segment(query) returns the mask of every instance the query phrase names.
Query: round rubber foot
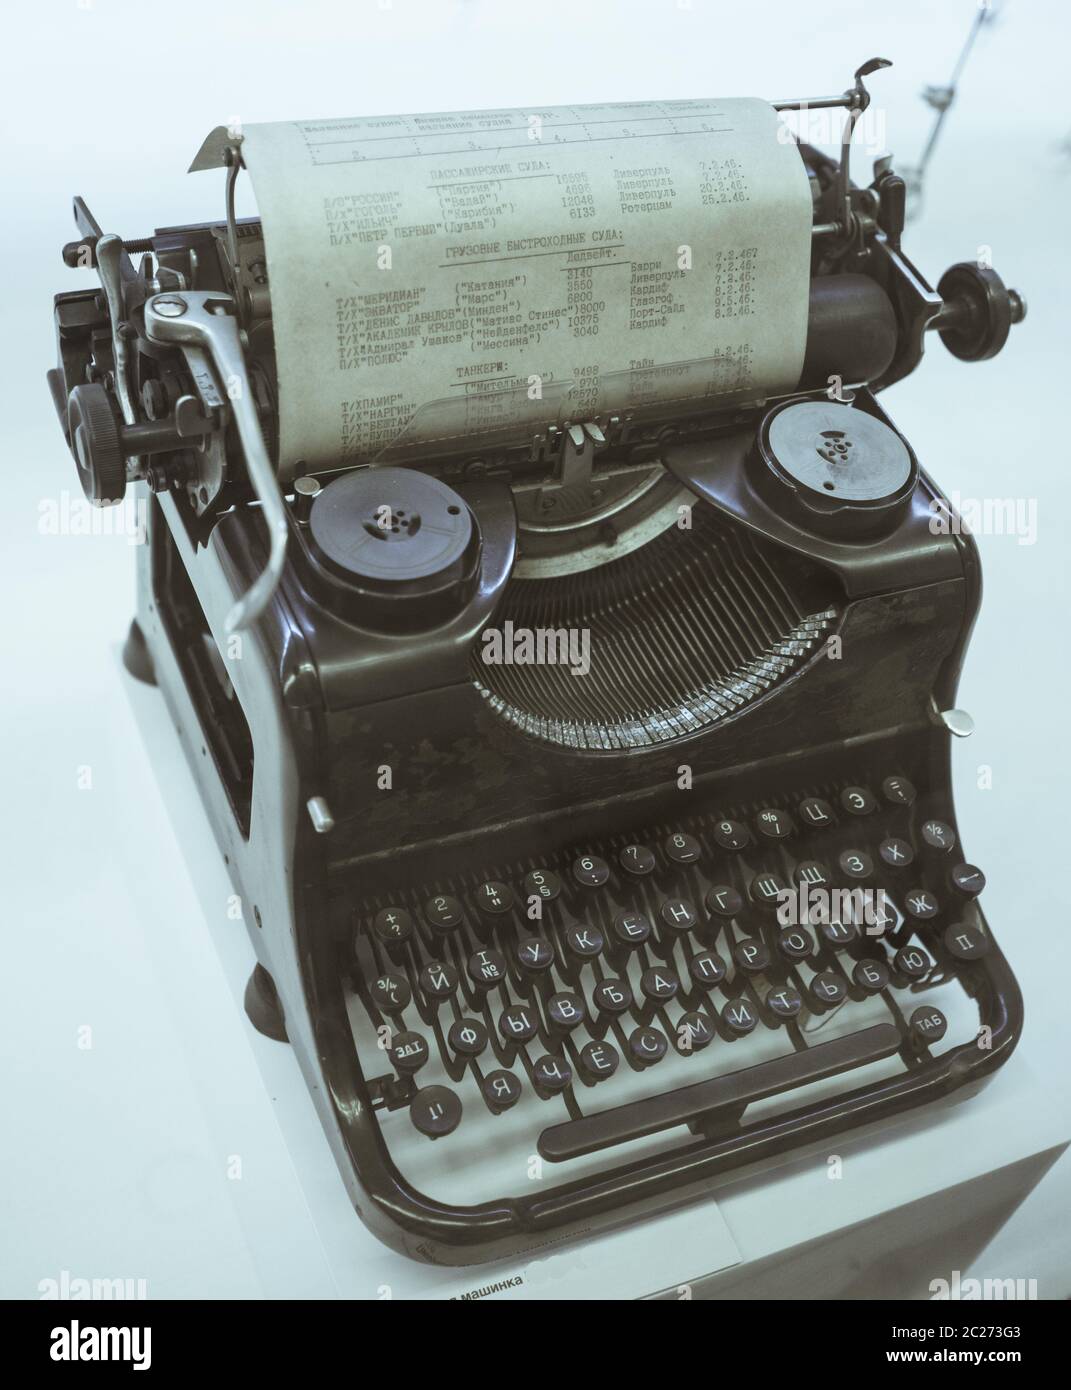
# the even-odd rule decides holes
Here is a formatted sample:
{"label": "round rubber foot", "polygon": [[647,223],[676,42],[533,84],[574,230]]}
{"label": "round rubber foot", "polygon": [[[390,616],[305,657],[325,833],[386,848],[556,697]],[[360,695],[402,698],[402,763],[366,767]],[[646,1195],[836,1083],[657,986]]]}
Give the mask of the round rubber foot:
{"label": "round rubber foot", "polygon": [[157,684],[153,664],[143,632],[135,618],[131,623],[122,653],[122,659],[125,669],[136,679],[153,687]]}
{"label": "round rubber foot", "polygon": [[256,1030],[275,1041],[288,1042],[283,1010],[271,974],[258,962],[249,978],[244,995],[245,1011]]}

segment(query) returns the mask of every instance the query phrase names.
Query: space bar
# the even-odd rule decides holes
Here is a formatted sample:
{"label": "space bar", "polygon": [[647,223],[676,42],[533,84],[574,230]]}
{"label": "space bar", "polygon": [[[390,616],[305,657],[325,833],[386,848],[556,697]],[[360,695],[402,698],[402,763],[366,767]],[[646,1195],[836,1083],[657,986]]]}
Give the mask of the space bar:
{"label": "space bar", "polygon": [[544,1129],[538,1141],[538,1151],[546,1161],[561,1162],[684,1124],[725,1106],[738,1111],[752,1102],[888,1057],[899,1049],[902,1037],[895,1025],[884,1023],[764,1063]]}

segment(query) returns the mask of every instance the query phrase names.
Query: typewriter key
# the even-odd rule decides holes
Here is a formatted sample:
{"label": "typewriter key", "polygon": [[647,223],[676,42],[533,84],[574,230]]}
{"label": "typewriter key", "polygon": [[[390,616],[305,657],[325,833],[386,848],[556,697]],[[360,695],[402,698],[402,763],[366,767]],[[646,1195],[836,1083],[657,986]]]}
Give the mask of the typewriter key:
{"label": "typewriter key", "polygon": [[735,944],[732,949],[733,958],[739,968],[748,973],[757,974],[768,968],[770,961],[769,951],[764,942],[761,938],[748,938]]}
{"label": "typewriter key", "polygon": [[717,885],[710,890],[707,896],[706,903],[710,912],[720,917],[730,919],[738,915],[743,910],[743,898],[735,888],[725,885]]}
{"label": "typewriter key", "polygon": [[372,998],[379,1008],[386,1012],[404,1011],[411,1001],[411,990],[407,980],[403,975],[395,972],[386,972],[375,980],[371,989]]}
{"label": "typewriter key", "polygon": [[885,864],[893,868],[902,868],[911,864],[916,856],[913,846],[908,842],[902,839],[893,837],[882,840],[878,848],[879,855]]}
{"label": "typewriter key", "polygon": [[790,819],[783,811],[775,809],[763,809],[756,817],[756,823],[761,834],[766,837],[776,840],[786,838],[792,834],[794,828]]}
{"label": "typewriter key", "polygon": [[866,935],[876,937],[882,937],[898,945],[909,938],[911,930],[910,925],[901,931],[904,921],[895,904],[887,894],[883,894],[880,902],[875,903],[872,915],[873,920],[866,924]]}
{"label": "typewriter key", "polygon": [[673,931],[686,932],[694,928],[698,920],[693,905],[686,900],[669,900],[662,904],[660,910],[660,916],[663,923]]}
{"label": "typewriter key", "polygon": [[809,959],[813,954],[815,947],[815,942],[810,933],[799,927],[791,927],[781,932],[777,942],[778,949],[789,961],[801,961]]}
{"label": "typewriter key", "polygon": [[751,841],[750,832],[743,823],[732,820],[725,820],[715,824],[713,830],[713,837],[718,846],[724,850],[740,850],[746,847]]}
{"label": "typewriter key", "polygon": [[548,969],[554,962],[554,949],[548,940],[539,936],[531,936],[517,940],[514,946],[514,953],[518,963],[522,969],[530,973],[540,973]]}
{"label": "typewriter key", "polygon": [[709,1018],[700,1012],[692,1011],[682,1014],[676,1025],[676,1033],[677,1051],[684,1055],[703,1050],[715,1037],[715,1030]]}
{"label": "typewriter key", "polygon": [[909,891],[903,899],[905,909],[909,916],[917,920],[924,921],[929,920],[936,916],[939,910],[939,905],[934,894],[923,888],[916,888]]}
{"label": "typewriter key", "polygon": [[394,1034],[389,1052],[390,1058],[397,1071],[404,1075],[415,1074],[429,1059],[429,1047],[424,1037],[416,1032],[405,1031]]}
{"label": "typewriter key", "polygon": [[834,823],[834,815],[833,810],[829,803],[819,798],[807,798],[800,804],[798,811],[800,818],[812,827],[820,828]]}
{"label": "typewriter key", "polygon": [[823,1008],[841,1004],[847,996],[847,986],[841,976],[829,970],[815,975],[809,983],[808,990],[814,1003]]}
{"label": "typewriter key", "polygon": [[510,1005],[499,1017],[498,1028],[502,1037],[506,1042],[523,1043],[531,1040],[538,1031],[538,1021],[534,1010],[526,1005]]}
{"label": "typewriter key", "polygon": [[718,954],[712,951],[705,951],[690,958],[687,963],[689,975],[694,987],[710,990],[717,986],[724,978],[726,973],[725,963]]}
{"label": "typewriter key", "polygon": [[854,921],[832,920],[819,924],[819,931],[825,942],[836,950],[843,950],[859,938],[859,928]]}
{"label": "typewriter key", "polygon": [[720,1016],[722,1023],[731,1035],[743,1036],[753,1031],[758,1021],[757,1016],[751,1006],[746,999],[741,998],[726,1004]]}
{"label": "typewriter key", "polygon": [[821,888],[832,884],[832,879],[828,867],[820,861],[814,860],[806,860],[799,863],[794,867],[793,876],[797,884],[806,888],[815,887]]}
{"label": "typewriter key", "polygon": [[857,962],[853,968],[852,977],[854,984],[866,993],[871,994],[879,993],[888,986],[890,979],[890,972],[884,961],[873,959],[865,959]]}
{"label": "typewriter key", "polygon": [[435,1139],[452,1133],[460,1122],[462,1114],[462,1102],[454,1092],[445,1086],[433,1085],[417,1091],[412,1097],[409,1109],[412,1122],[419,1132],[430,1138]]}
{"label": "typewriter key", "polygon": [[856,880],[865,880],[873,875],[873,862],[869,854],[864,851],[856,849],[848,849],[841,853],[838,859],[838,864],[841,871],[846,877]]}
{"label": "typewriter key", "polygon": [[559,1093],[567,1088],[572,1080],[572,1071],[569,1065],[563,1058],[552,1055],[544,1055],[537,1060],[533,1067],[534,1080],[537,1092],[542,1098]]}
{"label": "typewriter key", "polygon": [[634,1062],[642,1066],[649,1066],[659,1061],[666,1055],[669,1045],[665,1035],[658,1029],[651,1027],[641,1027],[636,1029],[629,1035],[628,1042],[629,1053]]}
{"label": "typewriter key", "polygon": [[651,923],[643,912],[626,912],[615,917],[613,925],[614,936],[620,944],[628,948],[635,948],[648,939],[651,933]]}
{"label": "typewriter key", "polygon": [[480,990],[493,988],[504,981],[506,977],[506,966],[504,958],[496,949],[481,949],[472,954],[468,959],[466,970],[471,981]]}
{"label": "typewriter key", "polygon": [[617,1071],[620,1061],[620,1055],[614,1046],[607,1042],[589,1042],[580,1051],[580,1069],[588,1079],[597,1082],[612,1076]]}
{"label": "typewriter key", "polygon": [[449,1029],[447,1041],[451,1049],[459,1056],[466,1058],[478,1057],[486,1048],[489,1040],[487,1030],[479,1019],[463,1018],[454,1022]]}
{"label": "typewriter key", "polygon": [[901,776],[891,776],[884,779],[882,783],[882,792],[888,802],[895,805],[912,805],[916,798],[916,789],[909,780]]}
{"label": "typewriter key", "polygon": [[664,847],[667,857],[675,863],[688,864],[695,862],[700,856],[701,847],[698,841],[692,836],[683,832],[677,832],[668,836],[664,843]]}
{"label": "typewriter key", "polygon": [[569,927],[564,934],[566,946],[571,953],[585,960],[597,957],[603,949],[604,939],[598,929],[592,926],[578,926]]}
{"label": "typewriter key", "polygon": [[619,862],[626,871],[637,876],[651,873],[656,868],[656,860],[652,851],[647,846],[634,844],[623,848],[619,855]]}
{"label": "typewriter key", "polygon": [[801,1011],[803,1002],[800,993],[793,986],[774,986],[767,993],[764,1000],[764,1007],[778,1019],[789,1020],[796,1017]]}
{"label": "typewriter key", "polygon": [[647,999],[663,1002],[675,997],[680,987],[679,978],[674,970],[664,966],[657,966],[644,971],[641,977],[641,990]]}
{"label": "typewriter key", "polygon": [[923,823],[921,830],[922,837],[927,846],[941,852],[947,852],[955,846],[956,838],[954,831],[944,822],[937,820],[929,820]]}
{"label": "typewriter key", "polygon": [[905,946],[896,952],[894,959],[894,966],[901,975],[911,982],[916,982],[924,978],[932,964],[930,957],[922,950],[915,946]]}
{"label": "typewriter key", "polygon": [[476,890],[475,899],[477,907],[480,911],[490,915],[500,915],[509,911],[513,907],[514,897],[512,890],[505,884],[494,881],[489,881],[484,883]]}
{"label": "typewriter key", "polygon": [[486,1102],[493,1113],[500,1113],[512,1107],[519,1100],[522,1093],[521,1083],[513,1073],[503,1070],[495,1070],[482,1077],[480,1084],[482,1093]]}
{"label": "typewriter key", "polygon": [[845,789],[841,794],[840,798],[841,804],[850,814],[858,816],[867,816],[877,810],[878,803],[869,790],[864,787],[852,786]]}
{"label": "typewriter key", "polygon": [[779,875],[772,873],[763,873],[752,879],[749,890],[752,901],[762,907],[776,909],[779,905],[782,894],[790,891]]}
{"label": "typewriter key", "polygon": [[430,927],[436,932],[445,933],[460,925],[462,918],[461,906],[457,899],[450,896],[438,896],[429,900],[424,909],[426,919]]}
{"label": "typewriter key", "polygon": [[962,894],[970,898],[976,897],[984,889],[986,882],[985,875],[977,866],[965,863],[957,864],[952,870],[950,877],[954,888]]}
{"label": "typewriter key", "polygon": [[625,980],[611,978],[602,981],[593,989],[592,996],[595,1007],[602,1013],[617,1015],[627,1012],[632,1006],[634,999],[631,987]]}
{"label": "typewriter key", "polygon": [[537,869],[530,872],[525,876],[523,885],[526,898],[537,897],[545,901],[550,901],[557,898],[561,890],[561,881],[559,876],[551,870],[543,869]]}
{"label": "typewriter key", "polygon": [[413,930],[411,915],[404,909],[395,908],[384,908],[375,915],[373,929],[378,940],[388,946],[403,944],[411,938]]}
{"label": "typewriter key", "polygon": [[442,961],[433,961],[424,966],[419,974],[419,984],[426,997],[435,1000],[442,1000],[454,994],[458,984],[458,975],[453,966]]}
{"label": "typewriter key", "polygon": [[910,1017],[909,1024],[913,1041],[925,1045],[932,1045],[942,1041],[947,1031],[947,1019],[943,1013],[931,1005],[926,1005],[914,1010]]}
{"label": "typewriter key", "polygon": [[956,958],[964,961],[976,960],[987,954],[990,948],[990,941],[981,929],[962,923],[949,925],[942,936],[945,948]]}
{"label": "typewriter key", "polygon": [[551,997],[546,1006],[548,1016],[552,1023],[562,1030],[570,1030],[584,1021],[586,1012],[584,1001],[579,995],[569,992],[559,992]]}
{"label": "typewriter key", "polygon": [[583,886],[590,887],[597,887],[605,884],[609,876],[609,867],[604,860],[597,856],[580,856],[573,862],[573,875],[576,881]]}

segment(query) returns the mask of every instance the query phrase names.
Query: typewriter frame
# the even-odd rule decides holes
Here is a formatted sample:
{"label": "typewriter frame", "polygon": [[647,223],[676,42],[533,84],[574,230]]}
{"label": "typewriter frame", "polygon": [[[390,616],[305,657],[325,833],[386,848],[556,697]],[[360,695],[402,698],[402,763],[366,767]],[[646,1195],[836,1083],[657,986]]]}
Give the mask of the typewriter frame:
{"label": "typewriter frame", "polygon": [[[292,1042],[356,1212],[385,1245],[426,1262],[460,1265],[519,1255],[698,1198],[720,1184],[813,1152],[850,1130],[862,1134],[919,1106],[975,1091],[1012,1054],[1024,1022],[1019,987],[998,947],[957,969],[991,1035],[988,1049],[968,1042],[935,1058],[900,1052],[908,1071],[740,1128],[738,1114],[700,1125],[685,1148],[619,1163],[594,1179],[566,1180],[540,1194],[461,1207],[429,1199],[408,1183],[391,1159],[375,1115],[384,1091],[361,1069],[343,997],[343,958],[352,930],[345,897],[357,869],[398,881],[418,855],[429,878],[480,834],[493,836],[498,856],[572,843],[654,818],[672,794],[679,758],[701,749],[704,766],[688,795],[694,803],[746,777],[750,788],[852,760],[875,758],[932,789],[941,818],[953,826],[949,729],[938,713],[951,708],[982,588],[977,547],[960,527],[935,537],[928,526],[938,491],[923,469],[906,513],[883,541],[863,544],[816,535],[781,515],[751,484],[747,454],[768,401],[721,419],[692,418],[655,455],[669,473],[716,514],[834,574],[844,595],[837,629],[852,660],[824,662],[819,653],[745,709],[681,739],[625,751],[584,752],[535,743],[495,717],[469,678],[469,652],[504,592],[516,551],[510,452],[480,477],[460,460],[442,472],[479,518],[484,544],[481,584],[459,618],[422,632],[415,659],[335,620],[303,587],[299,565],[288,564],[273,598],[241,635],[241,660],[229,660],[228,616],[267,568],[266,528],[246,484],[268,501],[253,470],[220,468],[221,451],[241,457],[229,410],[208,370],[195,371],[186,415],[139,418],[121,360],[150,295],[185,286],[180,267],[195,260],[209,278],[197,284],[225,296],[237,291],[238,240],[253,229],[233,219],[234,157],[228,181],[229,272],[211,262],[221,243],[217,224],[165,229],[139,243],[105,236],[80,198],[74,216],[85,241],[65,248],[67,264],[98,264],[112,323],[108,334],[102,297],[91,291],[56,296],[59,367],[49,374],[56,410],[71,445],[69,391],[87,378],[121,397],[125,426],[106,418],[101,457],[150,483],[147,544],[138,549],[137,615],[123,656],[132,674],[160,685],[237,892],[257,959],[245,1004],[258,1029]],[[901,251],[905,186],[884,161],[869,189],[852,185],[847,166],[852,127],[869,100],[861,79],[887,63],[872,59],[845,94],[773,105],[847,108],[841,165],[801,145],[817,189],[811,283],[835,290],[812,333],[797,398],[826,400],[827,371],[839,371],[846,340],[858,351],[854,407],[893,427],[874,394],[910,373],[921,359],[926,332],[936,328],[955,355],[974,361],[997,353],[1026,306],[990,272],[955,266],[934,292]],[[531,766],[535,785],[521,816],[509,800],[478,810],[466,835],[441,835],[380,800],[372,812],[362,802],[385,744],[415,728],[441,754],[462,738],[479,739],[491,766],[514,776]],[[178,461],[211,432],[210,487],[202,500]],[[845,271],[864,292],[878,286],[896,323],[888,354],[888,319],[871,334],[872,295],[852,307]],[[283,503],[291,553],[301,549],[299,498]],[[125,253],[155,253],[159,268],[139,281]],[[347,854],[347,821],[361,812],[368,842]],[[148,354],[181,361],[178,347],[138,341]],[[257,409],[266,428],[272,413],[258,378]],[[551,828],[566,803],[570,812],[567,838]],[[228,688],[244,717],[228,717]],[[902,639],[905,614],[914,624],[913,642]]]}
{"label": "typewriter frame", "polygon": [[[457,1208],[430,1199],[412,1188],[395,1166],[378,1129],[373,1091],[360,1066],[346,1016],[328,894],[331,834],[317,833],[304,807],[323,788],[326,765],[346,759],[348,734],[336,738],[323,694],[314,672],[325,656],[304,597],[289,573],[270,608],[243,637],[244,651],[228,668],[255,744],[249,839],[244,837],[190,673],[190,653],[174,618],[175,562],[181,564],[217,645],[225,651],[224,615],[257,571],[264,537],[248,507],[224,514],[202,547],[194,542],[176,498],[166,492],[152,499],[147,545],[139,551],[137,622],[238,893],[259,963],[271,971],[285,1023],[357,1213],[382,1241],[405,1254],[433,1263],[469,1264],[534,1250],[698,1197],[715,1183],[734,1179],[941,1098],[971,1093],[1008,1058],[1022,1030],[1022,1004],[1017,984],[996,944],[982,960],[961,967],[992,1035],[988,1051],[969,1042],[935,1059],[919,1060],[904,1074],[748,1127],[703,1138],[664,1156],[622,1163],[595,1182],[566,1181],[536,1196]],[[839,630],[857,652],[873,651],[894,629],[904,592],[890,585],[912,573],[935,636],[912,650],[928,675],[913,673],[914,707],[904,719],[903,701],[889,695],[888,671],[844,698],[842,664],[815,659],[746,711],[688,739],[627,753],[578,754],[541,748],[541,757],[574,763],[583,781],[595,761],[602,784],[570,817],[570,842],[597,826],[601,834],[643,815],[691,743],[733,748],[736,760],[697,780],[692,798],[709,782],[787,774],[810,759],[891,748],[886,765],[904,769],[906,748],[931,785],[944,790],[943,818],[951,822],[949,733],[934,711],[951,707],[980,594],[980,569],[974,539],[954,532],[929,547],[929,583],[908,540],[925,524],[936,489],[923,473],[900,551],[888,545],[883,575],[858,547],[810,538],[827,562],[834,555],[849,597]],[[743,473],[724,466],[729,440],[678,446],[665,461],[700,496],[729,514],[745,505]],[[491,718],[468,684],[433,693],[479,725]],[[613,804],[612,784],[629,780],[638,757],[646,773],[646,791]],[[407,864],[422,846],[375,854],[369,865]],[[533,834],[531,816],[520,830],[496,829],[504,844]],[[500,509],[508,506],[500,483],[477,485]],[[271,999],[255,998],[246,1005],[270,1018]],[[783,530],[773,516],[764,534],[784,544]],[[437,653],[447,670],[457,659],[456,645]],[[789,728],[793,747],[769,753]],[[875,724],[867,716],[884,705],[887,718]],[[941,640],[952,629],[959,633],[950,651]],[[869,408],[886,418],[867,392]]]}

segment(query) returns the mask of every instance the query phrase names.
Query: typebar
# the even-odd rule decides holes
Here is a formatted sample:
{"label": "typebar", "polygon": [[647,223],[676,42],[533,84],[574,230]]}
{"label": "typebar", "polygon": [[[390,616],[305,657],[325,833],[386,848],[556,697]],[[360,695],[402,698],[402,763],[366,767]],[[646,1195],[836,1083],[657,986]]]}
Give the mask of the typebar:
{"label": "typebar", "polygon": [[564,1161],[687,1123],[725,1106],[740,1111],[750,1103],[886,1058],[899,1050],[902,1040],[899,1030],[892,1024],[884,1023],[745,1069],[544,1129],[537,1144],[540,1155],[551,1163]]}

